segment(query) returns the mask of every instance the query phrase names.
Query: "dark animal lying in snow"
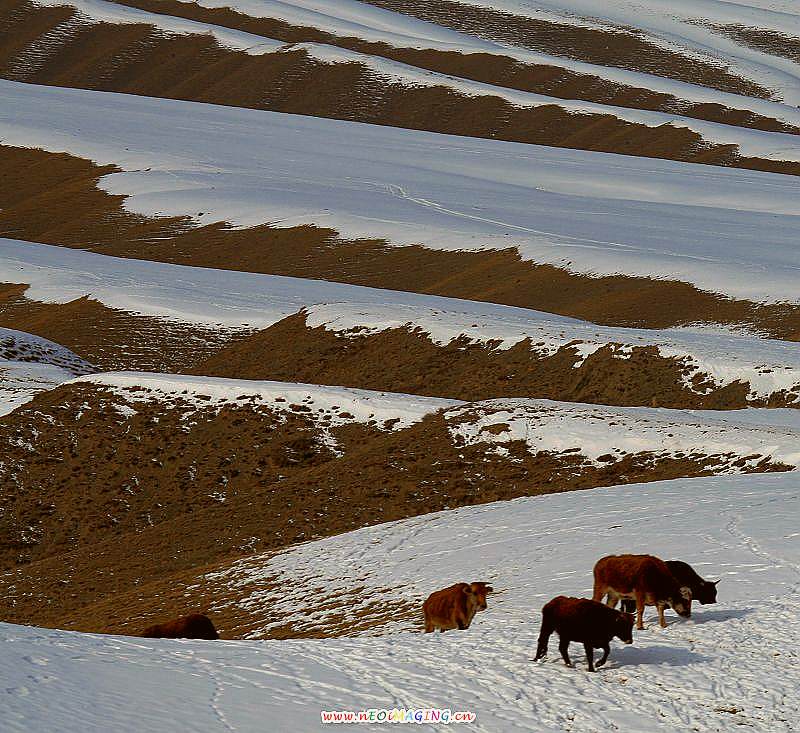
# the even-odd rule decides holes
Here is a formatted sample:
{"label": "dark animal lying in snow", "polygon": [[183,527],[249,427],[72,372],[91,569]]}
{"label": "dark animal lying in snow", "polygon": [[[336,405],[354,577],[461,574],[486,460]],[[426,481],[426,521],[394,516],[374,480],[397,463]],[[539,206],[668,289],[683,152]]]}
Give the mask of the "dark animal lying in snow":
{"label": "dark animal lying in snow", "polygon": [[573,641],[584,643],[589,671],[595,672],[595,665],[593,659],[595,648],[603,649],[603,655],[596,666],[602,666],[609,656],[611,639],[616,637],[628,644],[632,643],[633,617],[629,614],[618,611],[593,600],[562,596],[558,596],[547,603],[542,610],[542,622],[535,661],[546,655],[550,635],[555,631],[560,636],[559,649],[566,665],[573,666],[568,655],[569,643]]}
{"label": "dark animal lying in snow", "polygon": [[158,624],[148,627],[142,632],[141,636],[147,638],[178,638],[215,640],[219,638],[217,631],[209,618],[202,614],[191,614],[162,624]]}

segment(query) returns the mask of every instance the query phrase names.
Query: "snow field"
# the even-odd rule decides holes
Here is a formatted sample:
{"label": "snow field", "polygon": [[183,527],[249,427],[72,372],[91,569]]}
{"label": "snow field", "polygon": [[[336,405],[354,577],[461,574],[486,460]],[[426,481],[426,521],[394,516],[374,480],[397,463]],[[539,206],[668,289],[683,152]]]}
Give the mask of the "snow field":
{"label": "snow field", "polygon": [[[498,591],[467,632],[423,635],[419,623],[406,620],[374,630],[381,636],[273,641],[206,642],[132,639],[0,625],[3,653],[0,663],[7,681],[0,698],[0,711],[9,731],[45,730],[262,731],[266,720],[278,730],[318,731],[320,710],[432,706],[477,712],[474,730],[489,733],[536,730],[593,733],[601,729],[646,731],[727,731],[740,724],[765,733],[792,731],[799,712],[796,691],[800,565],[795,521],[798,491],[796,474],[684,480],[579,492],[466,508],[374,527],[292,548],[271,558],[236,564],[224,578],[244,594],[258,578],[280,573],[282,600],[255,592],[250,602],[276,604],[297,616],[298,604],[341,591],[356,608],[364,596],[387,603],[406,598],[419,603],[432,590],[461,579],[490,579]],[[532,663],[542,604],[555,594],[589,594],[592,564],[602,555],[626,550],[689,560],[705,578],[722,579],[718,605],[697,607],[690,622],[668,613],[669,628],[659,629],[652,608],[646,616],[647,629],[636,633],[633,647],[613,642],[609,663],[596,674],[586,672],[580,647],[571,647],[575,670],[563,667],[553,638],[548,659]]]}
{"label": "snow field", "polygon": [[[704,290],[761,302],[798,301],[796,240],[798,180],[791,176],[444,135],[269,112],[70,89],[42,87],[2,81],[0,85],[0,138],[6,144],[64,151],[105,164],[116,163],[124,172],[107,175],[99,183],[110,193],[127,195],[126,208],[143,215],[188,215],[201,222],[228,221],[240,227],[266,223],[284,228],[307,223],[332,228],[346,238],[385,238],[393,244],[419,244],[443,250],[474,250],[517,247],[524,259],[558,266],[586,275],[624,274],[689,282]],[[771,146],[779,137],[753,131]],[[795,136],[786,136],[786,149],[800,147]]]}

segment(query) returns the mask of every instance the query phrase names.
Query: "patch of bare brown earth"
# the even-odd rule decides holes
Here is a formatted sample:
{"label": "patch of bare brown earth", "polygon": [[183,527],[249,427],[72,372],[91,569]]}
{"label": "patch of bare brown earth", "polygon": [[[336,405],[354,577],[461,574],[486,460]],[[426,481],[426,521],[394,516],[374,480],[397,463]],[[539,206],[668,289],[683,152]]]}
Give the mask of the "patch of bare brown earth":
{"label": "patch of bare brown earth", "polygon": [[707,24],[716,31],[724,35],[742,45],[776,56],[783,57],[800,64],[800,38],[770,30],[739,25],[721,25]]}
{"label": "patch of bare brown earth", "polygon": [[[234,230],[219,222],[199,227],[187,218],[146,218],[123,211],[124,196],[112,196],[97,188],[97,179],[115,170],[111,165],[102,167],[72,156],[0,145],[0,236],[87,249],[104,254],[196,266],[293,276],[520,306],[570,316],[605,325],[652,328],[663,328],[700,322],[747,325],[779,339],[800,340],[800,307],[790,304],[763,305],[704,292],[687,283],[621,276],[585,277],[552,266],[523,261],[515,248],[476,252],[439,251],[418,246],[394,247],[381,240],[342,240],[334,230],[307,226],[277,229],[266,226]],[[0,318],[0,325],[29,331],[63,343],[99,366],[110,363],[83,349],[79,342],[61,338],[52,329],[38,330],[39,325],[10,316]]]}
{"label": "patch of bare brown earth", "polygon": [[38,335],[62,344],[102,370],[131,370],[165,372],[177,372],[189,370],[251,332],[247,329],[215,328],[177,323],[109,308],[94,300],[85,297],[63,304],[49,304],[31,300],[25,297],[26,285],[0,283],[0,325]]}
{"label": "patch of bare brown earth", "polygon": [[[740,165],[730,146],[710,146],[689,130],[667,126],[656,128],[624,122],[610,115],[571,114],[554,105],[520,109],[495,96],[470,97],[445,87],[410,87],[379,78],[362,64],[323,64],[299,49],[254,56],[220,47],[209,35],[165,35],[147,24],[83,23],[70,8],[43,8],[14,0],[0,0],[0,76],[24,82],[103,90],[296,113],[455,134],[724,165]],[[177,9],[183,15],[246,30],[271,31],[289,44],[299,41],[337,42],[340,46],[442,72],[569,99],[577,98],[656,110],[767,130],[798,131],[780,121],[712,104],[692,104],[669,96],[609,83],[595,77],[584,77],[555,67],[522,65],[509,58],[403,49],[351,39],[337,39],[314,29],[296,29],[276,21],[255,21],[270,27],[254,29],[252,20],[228,10],[210,10],[174,1],[177,7],[165,8],[165,0],[144,0],[136,5],[158,12]],[[773,168],[772,161],[745,164]]]}
{"label": "patch of bare brown earth", "polygon": [[[281,417],[244,399],[205,408],[176,395],[167,405],[130,389],[122,396],[93,385],[71,384],[37,396],[31,403],[0,419],[0,441],[6,448],[0,475],[0,617],[7,621],[85,630],[134,632],[153,619],[222,601],[226,590],[203,582],[203,573],[251,553],[441,509],[525,496],[640,481],[707,475],[732,466],[759,471],[786,470],[767,458],[745,464],[736,455],[658,455],[642,452],[599,464],[587,462],[578,449],[557,453],[530,454],[522,442],[506,442],[507,458],[486,450],[486,446],[454,444],[443,416],[437,413],[406,429],[387,432],[389,425],[351,425],[332,430],[344,454],[336,455],[320,441],[319,433],[302,410]],[[243,610],[229,609],[219,619],[221,627],[242,634],[263,622],[263,612],[250,619]],[[280,635],[293,636],[293,628],[282,628]]]}
{"label": "patch of bare brown earth", "polygon": [[199,364],[192,373],[249,379],[331,384],[383,391],[453,398],[471,401],[505,397],[525,397],[626,406],[653,406],[686,409],[735,409],[751,406],[783,407],[794,403],[795,393],[776,392],[767,399],[748,400],[749,383],[734,382],[718,387],[704,375],[692,377],[692,389],[685,382],[691,371],[681,359],[662,357],[655,347],[636,347],[622,359],[613,345],[601,348],[583,360],[569,344],[551,355],[537,354],[536,345],[527,338],[509,349],[497,349],[495,343],[479,343],[463,337],[442,346],[434,343],[422,332],[399,328],[373,334],[335,333],[322,327],[309,328],[301,312],[240,340]]}

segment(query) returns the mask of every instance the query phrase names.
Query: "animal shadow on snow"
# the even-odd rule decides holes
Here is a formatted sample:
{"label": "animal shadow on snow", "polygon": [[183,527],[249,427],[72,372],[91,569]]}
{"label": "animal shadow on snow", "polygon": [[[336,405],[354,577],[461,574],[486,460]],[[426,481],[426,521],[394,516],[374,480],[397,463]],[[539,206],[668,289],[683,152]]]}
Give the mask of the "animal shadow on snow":
{"label": "animal shadow on snow", "polygon": [[666,645],[649,645],[645,647],[627,646],[612,653],[612,667],[619,668],[648,665],[685,666],[711,661],[711,657],[688,650]]}
{"label": "animal shadow on snow", "polygon": [[714,621],[720,622],[735,619],[739,619],[748,616],[757,609],[751,607],[735,609],[698,610],[696,614],[693,611],[692,622],[697,625]]}

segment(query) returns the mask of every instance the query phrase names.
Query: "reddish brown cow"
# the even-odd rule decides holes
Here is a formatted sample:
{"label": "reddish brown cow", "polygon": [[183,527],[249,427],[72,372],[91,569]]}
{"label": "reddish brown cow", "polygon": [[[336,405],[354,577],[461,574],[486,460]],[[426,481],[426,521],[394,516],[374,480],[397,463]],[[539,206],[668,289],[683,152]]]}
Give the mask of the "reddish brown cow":
{"label": "reddish brown cow", "polygon": [[425,632],[431,632],[437,629],[444,631],[452,629],[459,629],[463,630],[469,628],[476,612],[485,610],[487,606],[486,598],[487,594],[493,592],[493,587],[483,582],[457,583],[447,588],[432,593],[423,604],[423,609],[425,620]]}
{"label": "reddish brown cow", "polygon": [[600,602],[606,596],[606,603],[614,609],[620,599],[634,599],[636,603],[637,619],[637,629],[643,629],[643,612],[646,605],[654,606],[658,609],[659,624],[665,628],[664,609],[670,605],[681,617],[691,617],[691,592],[689,588],[680,586],[662,560],[652,555],[617,555],[604,557],[597,562],[594,568],[594,585],[593,600]]}
{"label": "reddish brown cow", "polygon": [[604,665],[610,653],[610,642],[615,636],[627,644],[632,644],[633,616],[613,609],[601,603],[587,599],[559,596],[546,603],[542,610],[542,622],[535,662],[546,655],[550,635],[555,631],[560,637],[559,649],[566,665],[573,666],[568,654],[568,648],[571,641],[584,643],[589,671],[595,672],[593,657],[595,648],[603,649],[603,655],[596,666]]}
{"label": "reddish brown cow", "polygon": [[142,632],[141,636],[147,638],[182,638],[215,640],[219,638],[218,634],[212,622],[205,614],[192,614],[164,623],[151,626],[147,628]]}

